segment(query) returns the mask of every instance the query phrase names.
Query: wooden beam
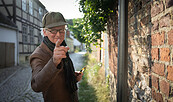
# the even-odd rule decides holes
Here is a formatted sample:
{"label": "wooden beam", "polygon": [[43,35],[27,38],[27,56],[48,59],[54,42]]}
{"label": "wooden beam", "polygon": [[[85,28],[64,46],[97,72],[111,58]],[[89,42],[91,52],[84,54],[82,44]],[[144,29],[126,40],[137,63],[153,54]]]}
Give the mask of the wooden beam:
{"label": "wooden beam", "polygon": [[13,0],[13,21],[16,25],[16,0]]}
{"label": "wooden beam", "polygon": [[1,0],[3,4],[3,7],[4,5],[6,12],[7,10],[8,17],[10,17],[10,21],[12,17],[4,1],[5,0]]}

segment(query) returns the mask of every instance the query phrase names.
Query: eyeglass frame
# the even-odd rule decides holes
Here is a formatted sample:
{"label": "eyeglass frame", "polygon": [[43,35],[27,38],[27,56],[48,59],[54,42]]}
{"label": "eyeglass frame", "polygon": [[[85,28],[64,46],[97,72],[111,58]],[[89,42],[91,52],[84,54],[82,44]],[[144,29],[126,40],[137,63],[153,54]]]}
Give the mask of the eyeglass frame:
{"label": "eyeglass frame", "polygon": [[[59,30],[54,29],[50,29],[50,31],[48,28],[44,29],[50,32],[50,33],[55,35],[55,33],[56,35],[58,31],[60,34],[65,34],[66,29],[57,29]],[[63,30],[62,32],[60,31]],[[51,32],[54,31],[56,32]]]}

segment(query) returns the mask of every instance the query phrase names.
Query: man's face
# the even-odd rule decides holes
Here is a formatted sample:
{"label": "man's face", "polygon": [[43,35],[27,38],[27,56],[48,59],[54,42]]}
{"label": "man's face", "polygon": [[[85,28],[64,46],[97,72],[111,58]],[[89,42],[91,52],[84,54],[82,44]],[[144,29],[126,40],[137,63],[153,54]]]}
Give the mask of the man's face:
{"label": "man's face", "polygon": [[49,29],[45,29],[43,30],[44,36],[47,36],[52,43],[57,43],[55,42],[59,39],[61,43],[63,42],[65,35],[65,25],[61,26],[55,27]]}

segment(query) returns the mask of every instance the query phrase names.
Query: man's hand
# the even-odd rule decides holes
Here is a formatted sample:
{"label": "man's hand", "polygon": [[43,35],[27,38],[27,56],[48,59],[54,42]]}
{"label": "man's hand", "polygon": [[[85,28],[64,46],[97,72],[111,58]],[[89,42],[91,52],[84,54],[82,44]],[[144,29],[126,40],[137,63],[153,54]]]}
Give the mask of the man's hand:
{"label": "man's hand", "polygon": [[76,70],[75,74],[77,82],[80,82],[78,81],[82,80],[83,72],[77,71]]}
{"label": "man's hand", "polygon": [[60,62],[61,62],[62,58],[66,58],[66,54],[69,49],[69,47],[61,46],[60,45],[61,43],[58,39],[55,45],[55,48],[53,54],[53,61],[57,67]]}

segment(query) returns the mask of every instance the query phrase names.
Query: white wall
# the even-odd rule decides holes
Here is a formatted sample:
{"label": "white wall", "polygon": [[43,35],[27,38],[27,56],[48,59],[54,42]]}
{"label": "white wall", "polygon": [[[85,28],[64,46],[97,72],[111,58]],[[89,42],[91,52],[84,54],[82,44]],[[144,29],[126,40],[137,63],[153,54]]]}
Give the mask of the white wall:
{"label": "white wall", "polygon": [[15,44],[15,65],[17,65],[18,61],[18,51],[17,48],[18,50],[17,44],[18,46],[17,37],[17,31],[15,30],[10,29],[6,28],[0,26],[0,42],[4,42],[13,43]]}

